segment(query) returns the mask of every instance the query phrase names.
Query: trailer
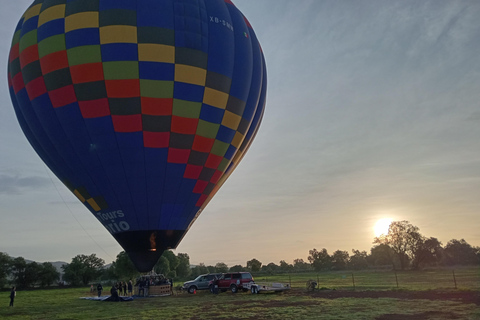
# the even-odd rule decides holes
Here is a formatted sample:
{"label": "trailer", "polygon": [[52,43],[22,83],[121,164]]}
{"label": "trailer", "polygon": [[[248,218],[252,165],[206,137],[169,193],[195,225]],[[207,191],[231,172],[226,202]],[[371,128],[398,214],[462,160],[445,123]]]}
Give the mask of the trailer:
{"label": "trailer", "polygon": [[275,282],[271,283],[268,283],[263,282],[259,283],[248,283],[243,285],[244,289],[248,289],[253,294],[257,294],[263,292],[282,292],[288,290],[290,290],[290,284],[284,284]]}

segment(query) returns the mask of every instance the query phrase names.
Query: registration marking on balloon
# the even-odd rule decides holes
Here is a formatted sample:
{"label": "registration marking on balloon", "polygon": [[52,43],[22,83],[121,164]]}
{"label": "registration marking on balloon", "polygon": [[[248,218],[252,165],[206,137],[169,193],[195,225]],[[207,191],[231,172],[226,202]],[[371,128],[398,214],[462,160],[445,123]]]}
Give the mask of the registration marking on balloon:
{"label": "registration marking on balloon", "polygon": [[210,16],[210,22],[216,23],[217,24],[221,24],[232,31],[234,31],[233,25],[229,22],[224,19],[223,19],[216,17]]}

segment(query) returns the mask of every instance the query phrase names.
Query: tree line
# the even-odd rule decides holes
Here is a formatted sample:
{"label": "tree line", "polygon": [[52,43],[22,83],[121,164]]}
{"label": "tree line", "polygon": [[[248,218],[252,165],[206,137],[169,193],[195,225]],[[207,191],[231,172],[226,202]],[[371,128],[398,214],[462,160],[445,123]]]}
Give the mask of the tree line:
{"label": "tree line", "polygon": [[[375,237],[373,241],[374,245],[369,252],[352,249],[351,254],[347,251],[337,250],[330,254],[326,248],[319,250],[315,248],[309,251],[308,261],[298,258],[291,264],[282,259],[278,264],[271,262],[265,265],[257,259],[248,260],[245,267],[237,265],[227,269],[231,271],[242,271],[263,272],[269,274],[285,272],[292,272],[350,270],[359,270],[371,268],[387,268],[403,270],[410,269],[419,269],[427,267],[457,266],[468,265],[480,265],[480,247],[471,246],[463,239],[459,240],[455,239],[450,240],[445,246],[435,237],[427,237],[421,234],[418,227],[407,221],[395,221],[390,224],[388,233],[380,237]],[[219,271],[218,264],[214,266],[207,266],[201,264],[191,270],[195,274],[200,274]]]}
{"label": "tree line", "polygon": [[[185,279],[208,273],[219,273],[249,271],[269,274],[289,272],[297,272],[343,270],[360,270],[369,268],[416,269],[431,267],[461,265],[480,265],[480,247],[471,246],[464,240],[451,239],[444,247],[437,238],[424,236],[420,233],[419,228],[406,221],[396,221],[391,223],[387,235],[374,238],[370,252],[353,249],[351,256],[348,251],[336,250],[331,254],[324,248],[320,250],[315,249],[309,250],[307,261],[299,258],[290,263],[282,260],[277,264],[272,262],[265,264],[254,258],[246,262],[245,266],[239,265],[229,266],[222,262],[207,266],[203,262],[195,266],[190,266],[190,259],[187,253],[180,253],[176,255],[171,251],[165,251],[153,269],[157,273],[173,279]],[[62,266],[63,272],[63,277],[50,262],[40,263],[32,262],[28,263],[23,257],[12,258],[8,254],[0,252],[0,289],[8,284],[15,285],[20,288],[47,287],[62,280],[73,286],[87,285],[97,281],[123,281],[137,278],[139,274],[125,252],[120,252],[117,256],[115,261],[106,267],[105,261],[94,254],[88,255],[76,255],[71,262]]]}
{"label": "tree line", "polygon": [[57,283],[60,279],[60,274],[51,262],[40,263],[34,262],[27,262],[23,257],[11,258],[7,253],[0,252],[0,289],[9,284],[13,284],[19,288],[28,288],[37,286],[42,287],[47,287]]}

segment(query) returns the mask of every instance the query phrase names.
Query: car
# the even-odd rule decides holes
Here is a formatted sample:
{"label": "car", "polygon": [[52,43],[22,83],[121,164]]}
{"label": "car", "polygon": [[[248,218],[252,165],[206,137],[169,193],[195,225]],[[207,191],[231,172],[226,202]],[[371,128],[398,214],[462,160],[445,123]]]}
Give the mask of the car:
{"label": "car", "polygon": [[200,275],[196,278],[194,280],[188,281],[184,283],[182,289],[187,291],[192,294],[197,290],[203,290],[211,288],[209,287],[215,279],[219,278],[222,274],[220,273],[209,273],[211,274],[206,274]]}
{"label": "car", "polygon": [[213,285],[219,287],[217,288],[223,292],[229,290],[233,293],[237,293],[239,289],[240,290],[249,291],[242,286],[247,283],[253,283],[254,281],[252,275],[248,272],[232,272],[230,273],[224,273],[220,278],[213,281]]}

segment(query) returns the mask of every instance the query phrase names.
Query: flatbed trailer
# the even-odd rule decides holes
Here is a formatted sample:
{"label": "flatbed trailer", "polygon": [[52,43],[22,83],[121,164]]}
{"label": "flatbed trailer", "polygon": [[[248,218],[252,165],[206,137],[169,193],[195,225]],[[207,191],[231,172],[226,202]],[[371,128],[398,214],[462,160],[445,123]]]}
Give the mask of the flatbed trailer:
{"label": "flatbed trailer", "polygon": [[290,290],[290,284],[284,284],[275,282],[271,283],[259,282],[261,283],[251,283],[245,284],[243,285],[244,289],[248,289],[253,294],[255,294],[263,292],[280,292],[288,290]]}

